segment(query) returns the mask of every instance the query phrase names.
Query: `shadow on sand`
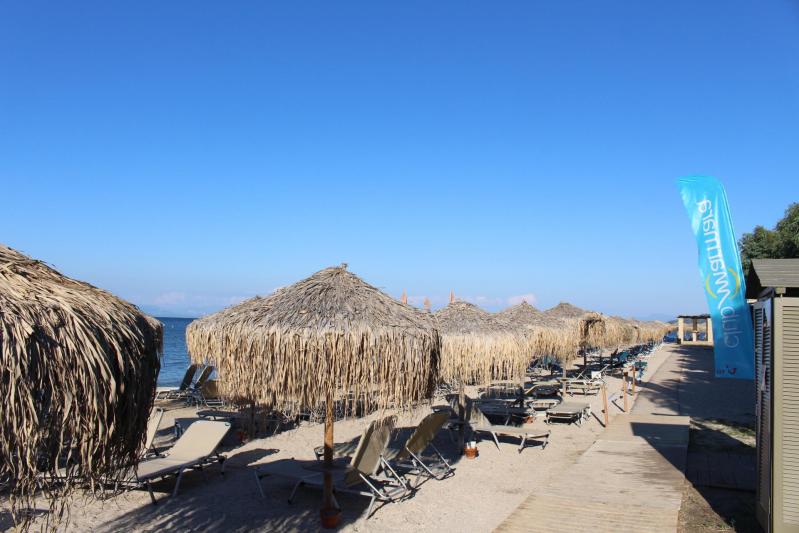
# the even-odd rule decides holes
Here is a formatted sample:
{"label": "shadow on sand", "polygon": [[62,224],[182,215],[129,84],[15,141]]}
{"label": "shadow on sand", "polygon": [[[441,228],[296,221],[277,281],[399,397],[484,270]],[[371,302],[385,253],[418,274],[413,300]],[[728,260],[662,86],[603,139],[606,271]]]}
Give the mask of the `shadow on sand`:
{"label": "shadow on sand", "polygon": [[[174,498],[167,497],[174,486],[174,478],[152,485],[160,504],[153,506],[141,498],[140,506],[101,525],[97,531],[242,531],[317,531],[320,526],[319,512],[322,495],[321,491],[313,488],[300,488],[292,505],[287,501],[294,484],[293,480],[277,475],[269,475],[260,480],[265,498],[261,498],[254,476],[257,466],[278,465],[289,460],[258,462],[277,451],[273,449],[256,449],[231,455],[226,464],[226,474],[222,476],[218,467],[184,474],[179,494]],[[365,514],[370,499],[342,493],[337,499],[342,508],[341,526],[353,523]],[[434,442],[448,462],[453,465],[461,458],[447,433],[441,430]],[[415,427],[401,427],[395,430],[394,441],[404,442]],[[376,504],[374,514],[379,514],[383,504]],[[353,448],[357,445],[358,437],[349,441]],[[315,463],[312,459],[300,463]],[[416,490],[424,490],[423,483]]]}

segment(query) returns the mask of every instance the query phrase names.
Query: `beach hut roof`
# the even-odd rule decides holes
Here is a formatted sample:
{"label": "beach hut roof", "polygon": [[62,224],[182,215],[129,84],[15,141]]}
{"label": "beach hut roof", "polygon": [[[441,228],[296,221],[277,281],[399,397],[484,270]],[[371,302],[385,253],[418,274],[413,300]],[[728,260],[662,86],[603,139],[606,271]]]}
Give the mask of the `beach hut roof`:
{"label": "beach hut roof", "polygon": [[343,265],[322,270],[267,297],[258,297],[192,322],[187,329],[188,348],[194,362],[210,360],[216,365],[223,395],[249,399],[263,405],[289,409],[300,406],[315,406],[328,396],[349,393],[375,407],[407,405],[428,396],[436,381],[440,339],[429,314],[395,300],[350,272]]}
{"label": "beach hut roof", "polygon": [[530,342],[524,331],[505,320],[489,313],[470,303],[462,301],[455,301],[433,314],[442,337],[441,374],[446,382],[487,383],[494,379],[516,379],[522,377],[532,357]]}
{"label": "beach hut roof", "polygon": [[[30,505],[33,494],[43,485],[43,494],[51,498],[52,516],[60,517],[66,496],[79,478],[81,483],[116,477],[123,467],[134,462],[141,450],[150,408],[154,397],[163,331],[161,323],[140,312],[135,306],[91,285],[66,277],[44,263],[0,243],[0,401],[4,407],[0,422],[0,480],[12,480],[11,490],[13,507]],[[67,456],[71,459],[66,478],[54,475]],[[42,468],[49,469],[52,477],[42,476]],[[28,513],[19,513],[18,517],[25,523]]]}

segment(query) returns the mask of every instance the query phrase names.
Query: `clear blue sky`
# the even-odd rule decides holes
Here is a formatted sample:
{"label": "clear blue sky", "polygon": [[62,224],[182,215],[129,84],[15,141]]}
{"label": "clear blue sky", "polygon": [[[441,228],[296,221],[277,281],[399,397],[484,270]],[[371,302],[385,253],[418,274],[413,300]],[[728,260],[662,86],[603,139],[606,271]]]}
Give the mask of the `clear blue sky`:
{"label": "clear blue sky", "polygon": [[495,310],[519,295],[532,294],[541,308],[562,300],[609,313],[646,317],[705,310],[693,239],[675,184],[678,176],[711,174],[726,183],[737,232],[777,222],[789,202],[799,200],[799,6],[791,1],[524,2],[130,2],[2,2],[0,10],[0,240],[161,315],[194,316],[298,280],[325,266],[348,262],[351,270],[397,297],[402,292],[443,305],[450,291]]}

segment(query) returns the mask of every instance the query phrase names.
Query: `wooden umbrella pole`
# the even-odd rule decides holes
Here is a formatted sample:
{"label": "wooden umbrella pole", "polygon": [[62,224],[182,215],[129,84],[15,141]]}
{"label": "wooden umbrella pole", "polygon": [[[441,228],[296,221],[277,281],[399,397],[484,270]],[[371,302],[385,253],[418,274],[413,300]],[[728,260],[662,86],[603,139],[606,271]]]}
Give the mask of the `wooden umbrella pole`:
{"label": "wooden umbrella pole", "polygon": [[459,423],[459,453],[463,455],[465,446],[465,398],[465,386],[463,381],[461,381],[459,389],[459,404],[458,409]]}
{"label": "wooden umbrella pole", "polygon": [[628,373],[626,369],[623,372],[623,387],[622,392],[623,390],[624,404],[624,412],[627,413],[628,411],[628,383],[627,379]]}
{"label": "wooden umbrella pole", "polygon": [[333,397],[332,392],[328,392],[326,399],[326,410],[324,440],[324,462],[325,466],[324,479],[323,510],[334,509],[333,502],[332,469],[333,463],[334,427],[334,420]]}
{"label": "wooden umbrella pole", "polygon": [[607,390],[604,382],[601,386],[602,399],[603,403],[604,424],[606,428],[609,422],[608,403]]}

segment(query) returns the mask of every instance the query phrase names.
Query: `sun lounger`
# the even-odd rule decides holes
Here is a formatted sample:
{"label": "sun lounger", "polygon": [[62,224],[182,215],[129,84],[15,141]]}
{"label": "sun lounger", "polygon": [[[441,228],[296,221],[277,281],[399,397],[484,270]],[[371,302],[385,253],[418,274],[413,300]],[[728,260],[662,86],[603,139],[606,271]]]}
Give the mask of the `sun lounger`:
{"label": "sun lounger", "polygon": [[546,422],[550,423],[553,421],[564,421],[570,423],[576,423],[581,426],[582,420],[590,416],[590,405],[582,402],[562,402],[546,411]]}
{"label": "sun lounger", "polygon": [[[363,440],[364,436],[369,435],[377,431],[379,434],[377,438],[389,440],[396,424],[396,416],[390,416],[383,419],[372,421],[362,435],[357,441],[353,440],[342,443],[335,443],[333,447],[333,458],[350,458],[356,454]],[[319,446],[313,449],[317,460],[323,460],[324,446]]]}
{"label": "sun lounger", "polygon": [[519,438],[520,442],[518,450],[519,454],[527,445],[528,441],[538,441],[543,449],[547,446],[551,432],[547,430],[540,430],[527,427],[522,427],[506,425],[499,425],[491,424],[481,411],[477,403],[473,399],[467,397],[466,402],[466,417],[473,433],[477,434],[484,433],[489,433],[492,437],[498,449],[500,448],[498,436],[502,435]]}
{"label": "sun lounger", "polygon": [[547,410],[561,403],[562,399],[559,397],[552,398],[537,398],[528,403],[533,409],[538,410]]}
{"label": "sun lounger", "polygon": [[561,388],[561,384],[556,380],[547,380],[549,381],[537,382],[532,384],[525,388],[524,393],[527,396],[539,397],[544,396],[550,396],[558,394]]}
{"label": "sun lounger", "polygon": [[[375,502],[396,502],[409,492],[409,486],[393,469],[386,460],[384,456],[391,432],[383,425],[372,423],[363,434],[355,451],[348,465],[335,468],[331,472],[334,494],[343,493],[371,497],[366,515],[368,519],[371,515]],[[296,482],[287,502],[292,503],[298,489],[303,485],[322,489],[324,484],[324,464],[316,460],[308,468],[295,461],[285,461],[280,465],[272,463],[254,471],[257,485],[261,496],[265,497],[261,484],[261,478],[267,475],[274,475],[287,478]],[[377,477],[380,471],[385,471],[386,477]],[[333,501],[337,508],[338,503]]]}
{"label": "sun lounger", "polygon": [[[441,480],[453,474],[454,470],[435,446],[433,442],[436,435],[448,421],[450,416],[449,411],[439,411],[427,415],[417,426],[404,444],[400,446],[388,446],[385,456],[396,469],[405,473],[414,473],[418,476],[426,475],[437,480]],[[427,464],[422,455],[427,448],[433,449],[439,464]]]}
{"label": "sun lounger", "polygon": [[495,400],[476,400],[480,410],[486,417],[501,418],[504,424],[508,424],[514,419],[531,422],[536,415],[535,410],[531,407],[527,407],[527,402],[522,406],[516,405],[512,402],[499,401]]}
{"label": "sun lounger", "polygon": [[193,378],[199,365],[197,364],[191,364],[188,368],[179,387],[156,387],[156,400],[174,399],[177,398],[184,397],[188,391],[192,383]]}
{"label": "sun lounger", "polygon": [[201,392],[209,380],[211,375],[215,369],[215,367],[211,365],[207,365],[203,369],[194,385],[190,387],[186,393],[186,401],[190,404],[195,403],[200,404],[203,396]]}
{"label": "sun lounger", "polygon": [[602,380],[582,379],[566,380],[566,391],[571,396],[576,392],[580,392],[584,395],[591,394],[596,394],[601,390]]}
{"label": "sun lounger", "polygon": [[219,391],[219,381],[214,379],[213,380],[209,379],[199,388],[194,393],[194,399],[197,404],[207,407],[222,407],[225,403]]}
{"label": "sun lounger", "polygon": [[141,457],[145,457],[152,454],[157,455],[157,452],[154,447],[154,441],[157,434],[158,428],[163,417],[164,411],[162,408],[154,408],[152,411],[148,420],[144,450]]}
{"label": "sun lounger", "polygon": [[230,428],[230,423],[200,420],[191,424],[171,448],[162,456],[141,460],[135,468],[135,485],[140,486],[146,486],[153,504],[157,503],[153,493],[151,485],[152,481],[172,475],[176,475],[176,482],[172,494],[173,498],[177,493],[183,474],[186,470],[199,468],[217,461],[222,465],[222,470],[224,474],[224,458],[215,452]]}

